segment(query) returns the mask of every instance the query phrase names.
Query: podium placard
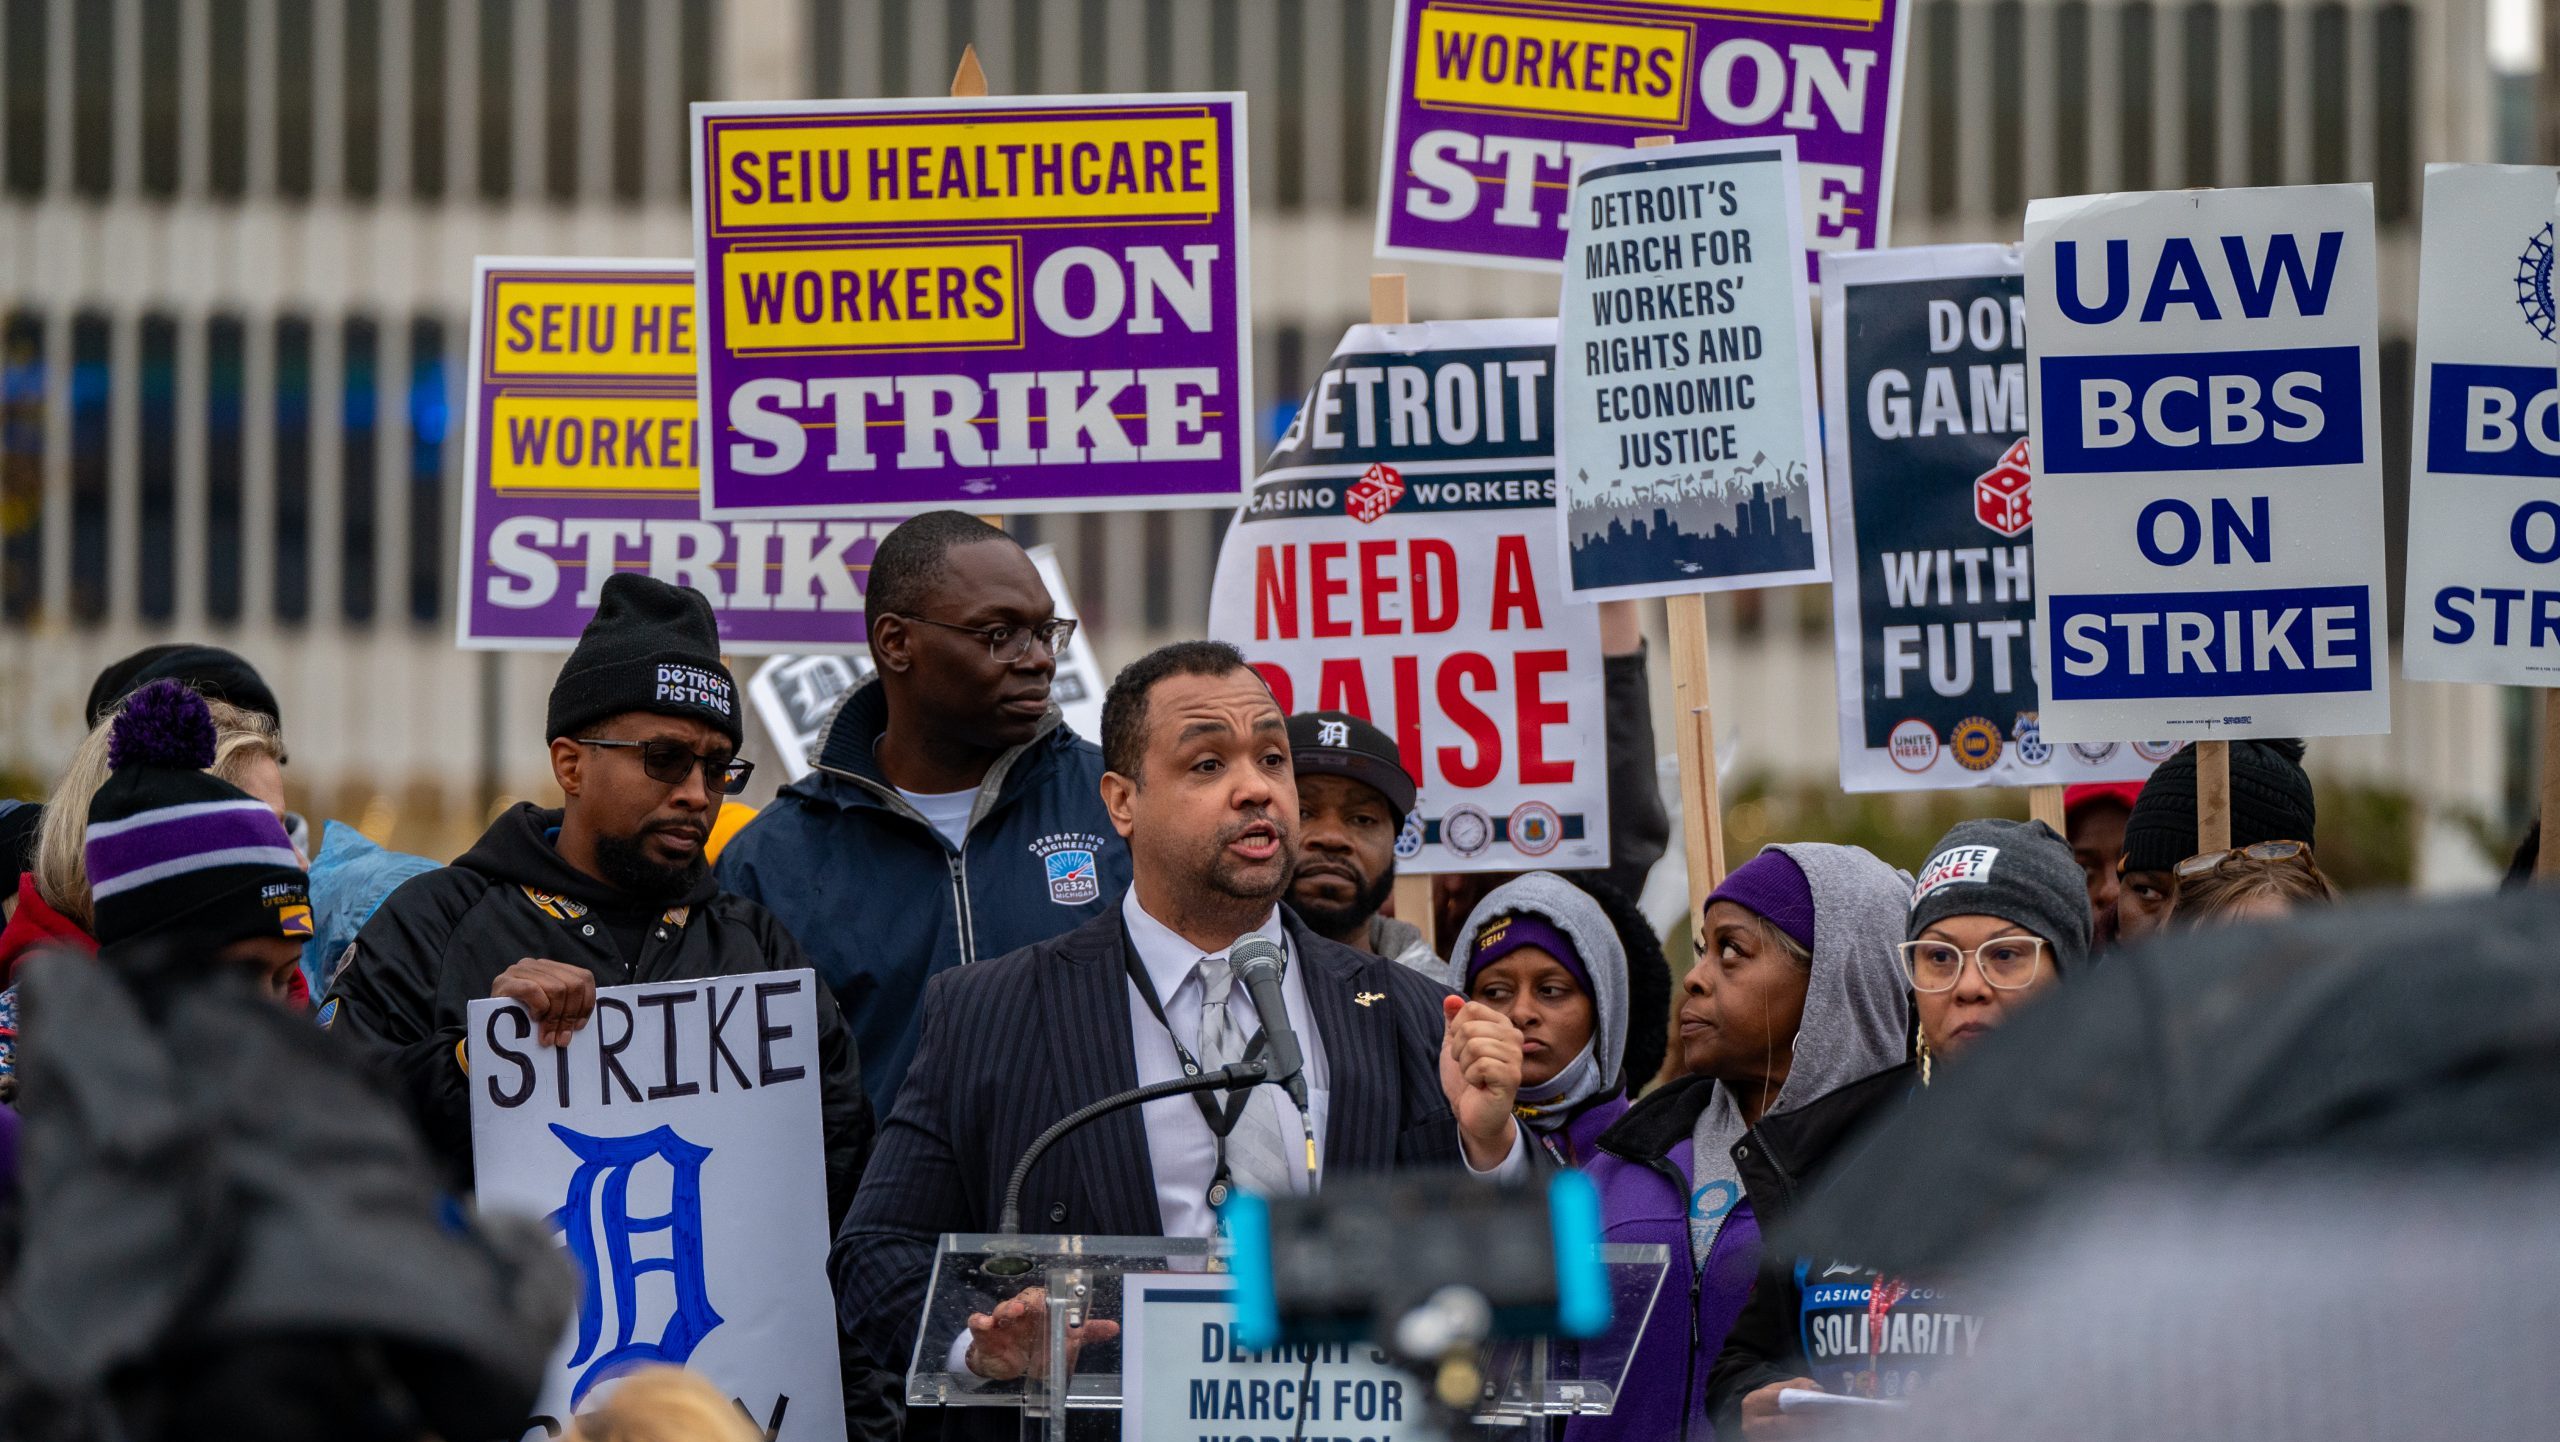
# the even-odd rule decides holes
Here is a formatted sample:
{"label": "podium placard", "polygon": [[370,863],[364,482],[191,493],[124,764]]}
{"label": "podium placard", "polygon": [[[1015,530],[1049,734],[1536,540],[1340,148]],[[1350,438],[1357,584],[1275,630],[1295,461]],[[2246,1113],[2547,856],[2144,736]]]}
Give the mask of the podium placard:
{"label": "podium placard", "polygon": [[1248,1424],[1256,1434],[1284,1427],[1321,1436],[1348,1433],[1381,1442],[1410,1442],[1433,1435],[1422,1426],[1424,1412],[1415,1379],[1396,1368],[1381,1349],[1362,1343],[1287,1343],[1263,1351],[1244,1347],[1235,1334],[1234,1288],[1223,1274],[1161,1273],[1125,1277],[1121,1341],[1124,1387],[1124,1439],[1210,1435]]}
{"label": "podium placard", "polygon": [[[1194,1435],[1250,1420],[1244,1417],[1191,1420],[1192,1385],[1221,1363],[1200,1361],[1204,1325],[1232,1318],[1232,1302],[1223,1299],[1227,1243],[1206,1239],[946,1234],[938,1250],[906,1390],[910,1406],[1005,1407],[1023,1412],[1025,1437],[1063,1438],[1069,1411],[1122,1410],[1172,1419],[1165,1435]],[[1478,1360],[1483,1386],[1472,1414],[1486,1420],[1611,1413],[1671,1260],[1661,1245],[1603,1244],[1599,1251],[1612,1296],[1614,1321],[1605,1337],[1583,1342],[1493,1343]],[[1036,1289],[1045,1295],[1049,1325],[1048,1358],[1069,1354],[1069,1334],[1097,1320],[1120,1324],[1119,1336],[1083,1346],[1066,1370],[1037,1366],[1024,1378],[986,1382],[961,1366],[969,1317]],[[1342,1400],[1362,1436],[1400,1436],[1384,1415],[1386,1389],[1376,1386],[1364,1399],[1378,1416],[1362,1421],[1360,1384],[1400,1380],[1402,1412],[1418,1425],[1422,1401],[1417,1381],[1374,1360],[1370,1347],[1336,1348],[1338,1364],[1318,1358],[1317,1373],[1326,1383],[1320,1403],[1328,1432],[1337,1432],[1333,1382],[1350,1387]],[[1305,1354],[1291,1347],[1287,1365],[1249,1362],[1228,1370],[1247,1386],[1242,1405],[1252,1411],[1251,1382],[1263,1382],[1265,1410],[1275,1406],[1283,1373],[1292,1385],[1305,1375]],[[1268,1416],[1254,1434],[1295,1427],[1294,1414],[1286,1424]],[[1123,1426],[1123,1436],[1159,1436],[1153,1425]],[[1172,1366],[1185,1344],[1195,1361]]]}

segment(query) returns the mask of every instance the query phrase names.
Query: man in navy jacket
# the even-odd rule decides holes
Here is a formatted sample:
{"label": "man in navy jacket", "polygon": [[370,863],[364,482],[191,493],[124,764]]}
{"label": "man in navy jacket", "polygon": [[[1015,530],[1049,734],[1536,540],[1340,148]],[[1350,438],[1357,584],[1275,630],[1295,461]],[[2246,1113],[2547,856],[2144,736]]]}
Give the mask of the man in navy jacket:
{"label": "man in navy jacket", "polygon": [[1066,633],[1034,565],[1005,532],[957,511],[933,511],[901,523],[875,550],[865,602],[877,678],[849,695],[824,735],[812,775],[789,787],[723,851],[717,874],[723,888],[766,906],[795,937],[833,990],[856,1039],[865,1089],[878,1115],[891,1109],[918,1043],[926,984],[937,973],[1039,943],[1111,910],[1130,880],[1128,854],[1100,800],[1101,752],[1066,726],[1048,693]]}

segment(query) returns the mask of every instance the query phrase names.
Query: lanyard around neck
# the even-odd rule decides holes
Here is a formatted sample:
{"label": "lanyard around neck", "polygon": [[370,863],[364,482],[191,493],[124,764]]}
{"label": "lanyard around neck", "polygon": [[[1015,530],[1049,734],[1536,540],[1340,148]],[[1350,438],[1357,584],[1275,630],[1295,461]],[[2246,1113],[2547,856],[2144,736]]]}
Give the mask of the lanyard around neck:
{"label": "lanyard around neck", "polygon": [[[1124,964],[1128,976],[1148,1010],[1164,1028],[1186,1076],[1197,1077],[1205,1069],[1172,1029],[1166,1010],[1144,966],[1124,915],[1121,920]],[[1240,1087],[1229,1090],[1223,1109],[1205,1093],[1192,1093],[1192,1098],[1213,1134],[1223,1141],[1237,1123],[1251,1097],[1253,1087]],[[1267,1049],[1267,1036],[1258,1030],[1243,1055],[1242,1061],[1258,1061]],[[1223,1145],[1221,1149],[1220,1176],[1224,1177]]]}

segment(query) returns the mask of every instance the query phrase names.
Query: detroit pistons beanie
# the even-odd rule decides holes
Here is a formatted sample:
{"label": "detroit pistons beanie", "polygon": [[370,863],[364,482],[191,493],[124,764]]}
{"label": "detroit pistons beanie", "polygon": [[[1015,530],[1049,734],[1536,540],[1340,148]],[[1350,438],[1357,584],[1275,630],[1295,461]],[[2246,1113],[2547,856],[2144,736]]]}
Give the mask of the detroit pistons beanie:
{"label": "detroit pistons beanie", "polygon": [[[2306,749],[2301,739],[2282,738],[2229,742],[2232,846],[2238,847],[2276,839],[2315,843],[2316,804],[2311,783],[2301,763]],[[2127,821],[2122,865],[2127,872],[2172,870],[2180,861],[2199,853],[2196,749],[2190,745],[2159,765],[2144,786]]]}
{"label": "detroit pistons beanie", "polygon": [[95,937],[103,948],[150,935],[172,936],[208,950],[258,935],[306,939],[312,934],[307,877],[280,821],[268,805],[203,770],[215,761],[216,731],[203,697],[179,681],[161,679],[127,698],[110,737],[111,775],[90,803],[83,855],[94,901]]}
{"label": "detroit pistons beanie", "polygon": [[1939,841],[1915,884],[1906,937],[1916,941],[1928,927],[1950,916],[1989,915],[2028,929],[2049,943],[2057,974],[2068,975],[2085,961],[2090,941],[2090,915],[2086,876],[2068,843],[2043,822],[1987,818],[1960,822]]}
{"label": "detroit pistons beanie", "polygon": [[696,719],[725,734],[734,747],[744,739],[736,684],[720,657],[717,627],[710,604],[701,592],[636,574],[617,574],[605,582],[598,608],[556,681],[548,706],[548,738],[575,737],[611,717],[634,711]]}

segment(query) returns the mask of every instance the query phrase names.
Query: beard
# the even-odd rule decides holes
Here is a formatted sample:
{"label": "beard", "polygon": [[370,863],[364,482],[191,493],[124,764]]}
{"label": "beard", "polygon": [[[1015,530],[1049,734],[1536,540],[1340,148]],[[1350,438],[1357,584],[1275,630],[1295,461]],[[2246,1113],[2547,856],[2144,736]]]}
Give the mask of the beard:
{"label": "beard", "polygon": [[[1206,845],[1195,873],[1207,888],[1229,898],[1247,902],[1275,902],[1285,895],[1297,861],[1297,838],[1268,812],[1246,816],[1221,827]],[[1227,849],[1257,822],[1270,825],[1278,834],[1278,849],[1272,860],[1249,870],[1239,870],[1228,858]]]}
{"label": "beard", "polygon": [[632,898],[654,905],[674,905],[695,890],[710,865],[699,850],[687,861],[671,865],[652,859],[644,847],[653,827],[629,837],[599,837],[595,843],[597,866],[612,887]]}
{"label": "beard", "polygon": [[1392,859],[1382,873],[1372,881],[1359,887],[1356,896],[1346,905],[1336,906],[1295,894],[1295,872],[1292,878],[1291,906],[1311,929],[1326,937],[1338,939],[1352,933],[1374,917],[1392,894],[1396,878],[1396,869]]}

